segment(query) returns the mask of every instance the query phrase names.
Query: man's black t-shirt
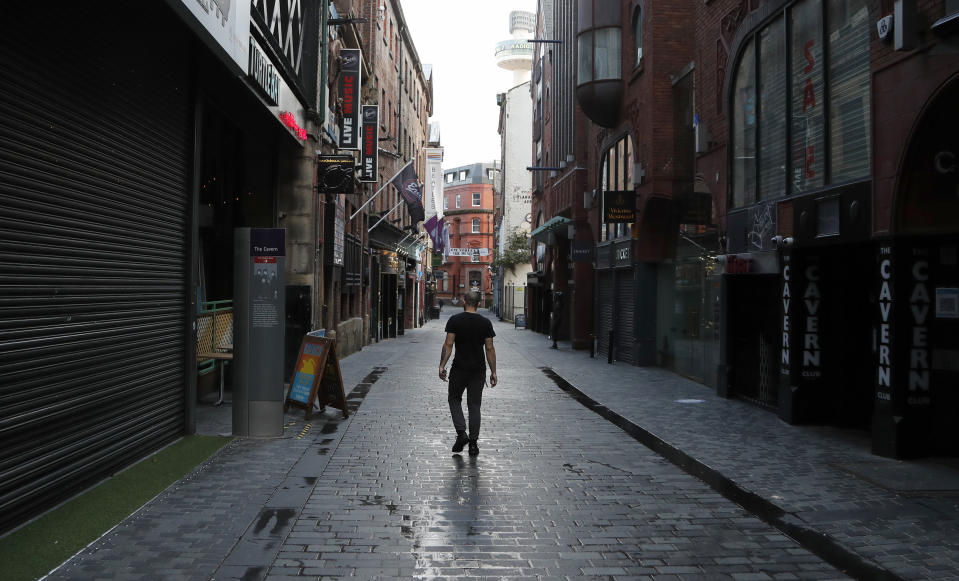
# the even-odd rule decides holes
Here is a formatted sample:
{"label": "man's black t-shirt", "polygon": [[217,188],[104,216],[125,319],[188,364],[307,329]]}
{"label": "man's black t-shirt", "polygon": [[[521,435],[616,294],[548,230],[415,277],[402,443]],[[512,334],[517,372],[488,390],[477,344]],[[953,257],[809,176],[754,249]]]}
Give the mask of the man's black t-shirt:
{"label": "man's black t-shirt", "polygon": [[495,333],[489,319],[476,313],[463,312],[452,316],[446,324],[446,333],[455,333],[455,354],[451,368],[467,372],[485,372],[486,365],[484,345],[486,339],[494,337]]}

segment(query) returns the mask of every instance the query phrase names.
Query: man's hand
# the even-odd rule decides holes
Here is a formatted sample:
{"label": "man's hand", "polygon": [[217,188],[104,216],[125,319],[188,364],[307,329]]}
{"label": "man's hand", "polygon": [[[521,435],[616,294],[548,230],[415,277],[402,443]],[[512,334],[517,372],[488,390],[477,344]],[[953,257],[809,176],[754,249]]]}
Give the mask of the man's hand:
{"label": "man's hand", "polygon": [[440,366],[439,371],[439,377],[443,382],[447,381],[447,372],[445,368]]}
{"label": "man's hand", "polygon": [[498,378],[496,373],[494,371],[490,376],[490,386],[491,388],[496,386],[498,382]]}

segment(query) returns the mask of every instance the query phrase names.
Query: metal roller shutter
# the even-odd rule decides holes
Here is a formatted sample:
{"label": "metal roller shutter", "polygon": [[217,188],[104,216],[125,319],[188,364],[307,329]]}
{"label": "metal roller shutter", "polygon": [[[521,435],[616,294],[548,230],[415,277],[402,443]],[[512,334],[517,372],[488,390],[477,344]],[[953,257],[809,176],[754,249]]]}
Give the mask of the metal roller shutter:
{"label": "metal roller shutter", "polygon": [[52,10],[43,3],[16,3],[4,8],[4,41],[0,46],[0,533],[183,434],[187,323],[189,196],[192,125],[189,86],[189,40],[183,27],[161,3],[146,3],[130,12],[109,4],[65,3]]}
{"label": "metal roller shutter", "polygon": [[636,343],[635,315],[636,311],[635,303],[636,299],[634,288],[634,270],[619,270],[616,276],[616,305],[617,319],[614,342],[615,358],[620,361],[636,364]]}
{"label": "metal roller shutter", "polygon": [[613,329],[614,311],[614,272],[610,270],[598,272],[597,288],[598,290],[598,322],[597,351],[604,356],[608,357],[609,353],[609,332]]}

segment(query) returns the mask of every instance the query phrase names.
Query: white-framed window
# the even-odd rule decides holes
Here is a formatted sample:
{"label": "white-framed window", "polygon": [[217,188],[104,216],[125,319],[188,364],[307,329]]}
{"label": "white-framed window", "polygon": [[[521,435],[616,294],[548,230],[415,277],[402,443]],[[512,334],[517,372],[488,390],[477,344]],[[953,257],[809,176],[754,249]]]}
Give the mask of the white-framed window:
{"label": "white-framed window", "polygon": [[443,204],[444,210],[447,210],[449,207],[449,198],[446,196],[444,196],[444,199]]}
{"label": "white-framed window", "polygon": [[456,208],[460,208],[461,206],[461,194],[456,194],[456,199],[455,206]]}
{"label": "white-framed window", "polygon": [[492,180],[495,179],[495,175],[496,171],[495,169],[488,169],[487,171],[488,179]]}
{"label": "white-framed window", "polygon": [[445,174],[445,181],[448,183],[452,183],[455,174],[451,172],[452,173],[449,173]]}
{"label": "white-framed window", "polygon": [[472,233],[480,233],[480,219],[478,218],[473,218],[472,221]]}
{"label": "white-framed window", "polygon": [[473,207],[477,207],[481,206],[481,193],[479,192],[473,192],[472,195],[472,205]]}
{"label": "white-framed window", "polygon": [[466,170],[460,170],[459,173],[459,181],[462,181],[467,179],[468,175],[468,171]]}

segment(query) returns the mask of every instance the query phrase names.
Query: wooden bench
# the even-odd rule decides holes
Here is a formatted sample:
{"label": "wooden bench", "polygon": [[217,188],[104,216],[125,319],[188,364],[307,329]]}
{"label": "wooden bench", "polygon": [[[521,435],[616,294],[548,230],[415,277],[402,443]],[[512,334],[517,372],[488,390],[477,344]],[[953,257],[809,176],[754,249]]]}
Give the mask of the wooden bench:
{"label": "wooden bench", "polygon": [[225,367],[233,358],[233,317],[232,300],[204,302],[197,316],[197,351],[196,355],[199,375],[204,375],[213,371],[219,366],[219,398],[215,405],[222,405],[224,398],[224,385]]}

